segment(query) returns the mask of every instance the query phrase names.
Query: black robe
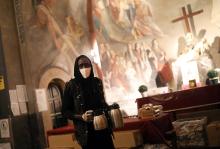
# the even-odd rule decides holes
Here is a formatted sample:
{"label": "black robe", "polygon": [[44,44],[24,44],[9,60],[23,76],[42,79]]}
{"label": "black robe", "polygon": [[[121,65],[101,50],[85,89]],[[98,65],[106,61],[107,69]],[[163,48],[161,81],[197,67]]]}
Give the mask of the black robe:
{"label": "black robe", "polygon": [[93,122],[85,122],[82,118],[82,114],[88,110],[92,110],[94,111],[102,109],[108,109],[108,105],[105,101],[103,88],[102,81],[94,76],[92,68],[91,73],[89,77],[85,79],[82,76],[79,70],[78,63],[78,59],[85,56],[80,56],[75,60],[74,74],[75,78],[66,83],[66,86],[64,92],[64,97],[62,101],[62,111],[63,115],[69,119],[72,119],[76,130],[75,134],[76,138],[80,145],[84,148],[91,149],[114,149],[112,138],[111,136],[112,132],[111,128],[106,129],[97,131],[98,130],[94,130]]}

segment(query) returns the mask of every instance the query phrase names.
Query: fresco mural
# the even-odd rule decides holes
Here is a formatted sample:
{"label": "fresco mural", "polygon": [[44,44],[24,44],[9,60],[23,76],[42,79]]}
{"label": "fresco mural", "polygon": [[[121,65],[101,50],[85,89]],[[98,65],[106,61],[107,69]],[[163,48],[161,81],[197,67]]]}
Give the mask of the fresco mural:
{"label": "fresco mural", "polygon": [[[87,17],[86,12],[86,1],[75,0],[73,4],[72,1],[66,0],[59,1],[55,0],[29,0],[31,10],[26,10],[24,23],[25,27],[25,34],[27,39],[27,55],[31,58],[30,62],[32,66],[31,70],[34,75],[40,75],[46,68],[51,67],[58,67],[62,69],[71,74],[73,73],[72,69],[75,57],[81,54],[86,54],[90,52],[91,47],[88,41],[88,27],[87,20],[81,19]],[[76,12],[80,15],[75,15]]]}
{"label": "fresco mural", "polygon": [[133,41],[136,39],[142,39],[142,38],[147,36],[154,37],[159,37],[163,36],[163,34],[159,27],[156,24],[153,19],[153,16],[151,10],[150,5],[147,1],[137,0],[119,0],[121,1],[113,0],[96,0],[94,6],[94,12],[93,10],[94,18],[94,23],[95,23],[98,34],[102,33],[103,38],[100,37],[99,41],[104,40],[110,40],[122,42],[128,43],[127,42]]}
{"label": "fresco mural", "polygon": [[[187,0],[183,1],[171,0],[169,2],[162,0],[93,0],[93,19],[103,75],[103,80],[108,102],[118,102],[125,111],[130,115],[137,114],[135,100],[141,96],[137,89],[141,85],[147,85],[148,89],[148,95],[168,91],[168,89],[175,90],[183,89],[184,83],[184,78],[190,79],[198,77],[197,83],[204,84],[206,77],[206,73],[209,69],[220,67],[219,54],[219,29],[220,15],[218,7],[220,1],[216,0]],[[88,41],[89,33],[87,18],[87,0],[28,0],[25,4],[18,0],[13,0],[21,3],[21,10],[23,18],[24,32],[18,25],[18,29],[26,36],[25,44],[27,47],[27,56],[30,62],[32,74],[38,78],[41,73],[49,67],[58,67],[71,74],[74,60],[77,55],[82,54],[90,55],[92,48]],[[191,70],[181,67],[190,65],[192,61],[196,66]],[[197,71],[199,76],[195,75]]]}
{"label": "fresco mural", "polygon": [[[172,81],[172,74],[170,65],[167,58],[165,50],[162,49],[156,38],[160,38],[164,36],[162,31],[158,26],[154,20],[151,6],[148,1],[136,0],[123,0],[119,1],[115,0],[96,0],[93,13],[94,15],[94,23],[96,28],[97,38],[99,45],[102,68],[104,76],[104,82],[106,91],[107,99],[121,103],[121,105],[126,104],[127,110],[131,113],[136,113],[136,111],[132,111],[135,98],[139,97],[137,90],[140,85],[144,84],[148,86],[148,88],[154,88],[167,86],[168,81]],[[166,72],[171,72],[165,78],[163,77]],[[165,72],[159,73],[162,68]],[[129,106],[128,100],[132,101]],[[164,69],[165,64],[169,66]]]}
{"label": "fresco mural", "polygon": [[[131,110],[136,98],[141,96],[137,90],[139,86],[143,84],[147,85],[149,95],[158,93],[165,92],[185,89],[190,79],[196,79],[198,85],[204,85],[207,78],[206,74],[208,70],[216,68],[215,62],[211,53],[215,50],[211,44],[219,32],[217,20],[218,16],[212,5],[217,1],[204,1],[200,4],[198,0],[188,1],[176,1],[174,0],[167,2],[160,0],[96,0],[93,13],[99,47],[107,97],[112,100],[120,103],[125,106],[126,111],[136,112]],[[212,15],[212,20],[207,16]]]}

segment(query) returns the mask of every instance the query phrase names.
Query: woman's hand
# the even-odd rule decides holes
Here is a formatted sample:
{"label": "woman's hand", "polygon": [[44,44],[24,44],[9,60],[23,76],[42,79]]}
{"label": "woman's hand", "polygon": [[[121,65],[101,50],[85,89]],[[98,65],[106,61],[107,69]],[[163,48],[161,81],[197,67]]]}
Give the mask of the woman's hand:
{"label": "woman's hand", "polygon": [[87,111],[82,115],[82,119],[87,122],[90,121],[92,121],[94,117],[93,114],[93,110],[89,110]]}

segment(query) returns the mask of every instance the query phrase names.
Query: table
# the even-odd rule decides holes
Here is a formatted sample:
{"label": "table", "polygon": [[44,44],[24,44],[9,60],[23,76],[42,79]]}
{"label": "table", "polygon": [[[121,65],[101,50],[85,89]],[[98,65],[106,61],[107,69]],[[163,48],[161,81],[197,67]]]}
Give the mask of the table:
{"label": "table", "polygon": [[214,85],[199,87],[191,89],[183,90],[170,93],[161,94],[147,97],[141,98],[136,99],[138,109],[142,107],[142,105],[150,103],[155,104],[159,104],[163,106],[163,111],[166,112],[170,112],[174,113],[180,111],[186,111],[191,109],[206,108],[213,106],[219,106],[220,104],[220,84],[216,84],[218,85]]}
{"label": "table", "polygon": [[124,121],[124,127],[119,129],[115,129],[114,131],[132,130],[136,129],[140,129],[141,132],[143,136],[144,143],[154,143],[152,144],[160,143],[164,143],[165,140],[163,139],[166,139],[166,133],[173,130],[172,121],[171,123],[170,115],[168,114],[161,114],[163,115],[150,119],[141,119],[137,117],[129,118],[125,118]]}
{"label": "table", "polygon": [[[141,132],[143,136],[144,143],[164,143],[164,139],[166,138],[166,133],[167,131],[171,131],[173,129],[171,121],[169,114],[161,114],[163,115],[150,119],[140,119],[137,117],[130,117],[124,118],[124,127],[119,129],[114,129],[114,131],[123,131],[139,129]],[[74,127],[73,125],[69,125],[67,126],[47,131],[47,136],[65,134],[69,134],[69,133],[73,134],[75,131]]]}

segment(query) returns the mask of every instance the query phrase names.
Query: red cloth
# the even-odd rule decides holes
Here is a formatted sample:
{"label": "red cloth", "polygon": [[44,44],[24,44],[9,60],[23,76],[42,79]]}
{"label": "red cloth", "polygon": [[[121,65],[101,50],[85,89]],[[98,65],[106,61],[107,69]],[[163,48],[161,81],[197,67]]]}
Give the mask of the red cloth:
{"label": "red cloth", "polygon": [[166,83],[172,80],[173,79],[173,75],[171,67],[169,62],[166,62],[163,66],[161,70],[158,72],[159,74],[160,79],[162,83]]}
{"label": "red cloth", "polygon": [[75,131],[74,126],[72,125],[68,125],[63,127],[62,127],[50,130],[47,131],[47,134],[48,136],[53,135],[66,134],[70,133],[74,133]]}

